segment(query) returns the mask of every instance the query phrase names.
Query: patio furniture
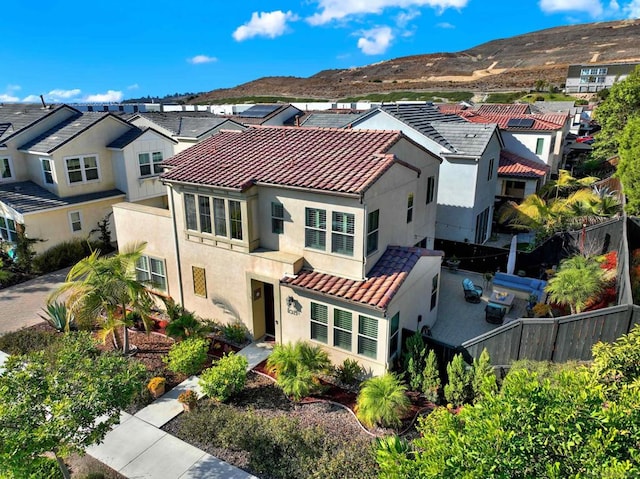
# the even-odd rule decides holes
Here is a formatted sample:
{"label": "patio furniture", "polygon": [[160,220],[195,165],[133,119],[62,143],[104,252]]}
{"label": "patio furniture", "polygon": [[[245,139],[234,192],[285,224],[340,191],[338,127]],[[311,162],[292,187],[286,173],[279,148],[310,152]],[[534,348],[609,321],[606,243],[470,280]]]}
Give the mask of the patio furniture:
{"label": "patio furniture", "polygon": [[466,302],[477,303],[481,303],[481,297],[483,293],[483,288],[479,286],[474,285],[473,281],[466,277],[462,282]]}
{"label": "patio furniture", "polygon": [[538,279],[525,277],[498,272],[493,279],[493,286],[501,287],[510,290],[519,295],[524,299],[531,295],[535,295],[539,303],[544,294],[544,290],[547,284],[546,281]]}
{"label": "patio furniture", "polygon": [[506,312],[510,311],[516,296],[512,293],[494,290],[491,295],[488,301],[489,305],[500,307],[504,308]]}
{"label": "patio furniture", "polygon": [[495,324],[502,324],[507,311],[505,307],[495,305],[488,304],[485,308],[486,318],[485,318],[488,323]]}

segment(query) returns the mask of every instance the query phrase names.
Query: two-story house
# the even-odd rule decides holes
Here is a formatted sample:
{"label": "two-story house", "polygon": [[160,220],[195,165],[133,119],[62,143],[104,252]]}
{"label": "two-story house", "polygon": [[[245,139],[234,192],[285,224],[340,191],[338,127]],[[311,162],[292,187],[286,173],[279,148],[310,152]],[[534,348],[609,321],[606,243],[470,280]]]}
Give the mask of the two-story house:
{"label": "two-story house", "polygon": [[503,145],[501,136],[496,124],[479,125],[468,122],[456,115],[442,113],[431,103],[388,104],[364,114],[350,124],[353,129],[371,129],[400,130],[411,139],[442,159],[438,180],[430,185],[427,201],[437,201],[436,237],[440,239],[481,243],[490,239],[500,154]]}
{"label": "two-story house", "polygon": [[[242,321],[256,339],[270,334],[279,342],[306,340],[324,346],[335,362],[354,357],[375,374],[387,369],[400,352],[400,330],[432,326],[437,317],[439,280],[442,253],[432,250],[437,205],[428,199],[438,175],[440,159],[398,131],[375,131],[290,127],[253,127],[241,132],[225,131],[165,161],[166,172],[161,175],[169,190],[170,211],[126,203],[113,206],[119,245],[146,240],[145,258],[137,266],[140,279],[153,279],[156,288],[202,316],[223,322]],[[144,232],[133,225],[146,224]]]}
{"label": "two-story house", "polygon": [[[160,162],[173,155],[174,140],[153,130],[137,128],[118,116],[103,112],[81,112],[67,105],[46,109],[39,105],[3,105],[0,109],[0,124],[6,125],[0,140],[0,161],[6,168],[3,180],[0,184],[0,235],[4,241],[14,242],[21,227],[28,237],[44,240],[33,245],[36,252],[40,252],[60,242],[78,238],[86,238],[99,222],[111,212],[111,205],[125,200],[160,206],[165,205],[166,189],[158,180]],[[22,120],[28,117],[31,121]]]}

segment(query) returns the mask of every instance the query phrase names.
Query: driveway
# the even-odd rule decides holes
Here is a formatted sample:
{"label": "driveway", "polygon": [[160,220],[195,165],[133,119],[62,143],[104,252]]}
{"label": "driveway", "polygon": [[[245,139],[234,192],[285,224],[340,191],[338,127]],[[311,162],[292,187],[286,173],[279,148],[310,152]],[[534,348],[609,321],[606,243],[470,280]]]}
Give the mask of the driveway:
{"label": "driveway", "polygon": [[67,268],[0,290],[0,335],[25,327],[34,325],[43,321],[39,316],[46,304],[46,300],[49,294],[57,289],[64,281],[69,269]]}

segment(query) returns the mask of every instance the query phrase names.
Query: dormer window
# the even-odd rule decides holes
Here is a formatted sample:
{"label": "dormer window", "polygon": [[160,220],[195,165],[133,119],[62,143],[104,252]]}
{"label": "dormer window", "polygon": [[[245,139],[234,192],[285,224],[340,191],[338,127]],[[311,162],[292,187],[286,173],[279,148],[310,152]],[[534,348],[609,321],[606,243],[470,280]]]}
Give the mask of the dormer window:
{"label": "dormer window", "polygon": [[13,175],[11,159],[8,157],[0,157],[0,181],[13,179]]}

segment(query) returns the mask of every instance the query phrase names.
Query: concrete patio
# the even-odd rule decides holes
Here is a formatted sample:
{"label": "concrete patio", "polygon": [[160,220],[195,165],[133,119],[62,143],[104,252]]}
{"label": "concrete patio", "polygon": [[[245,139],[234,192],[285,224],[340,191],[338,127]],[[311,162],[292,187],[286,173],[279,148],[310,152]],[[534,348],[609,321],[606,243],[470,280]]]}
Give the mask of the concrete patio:
{"label": "concrete patio", "polygon": [[[485,287],[482,274],[473,272],[460,270],[455,272],[443,267],[441,271],[440,291],[437,321],[431,329],[431,336],[438,341],[454,346],[458,346],[471,339],[493,330],[500,326],[486,322],[485,317],[485,307],[493,290],[492,286]],[[470,278],[476,285],[484,288],[481,302],[476,304],[465,301],[462,284],[464,278]],[[526,300],[516,298],[511,309],[504,318],[504,323],[524,316],[526,309]]]}

